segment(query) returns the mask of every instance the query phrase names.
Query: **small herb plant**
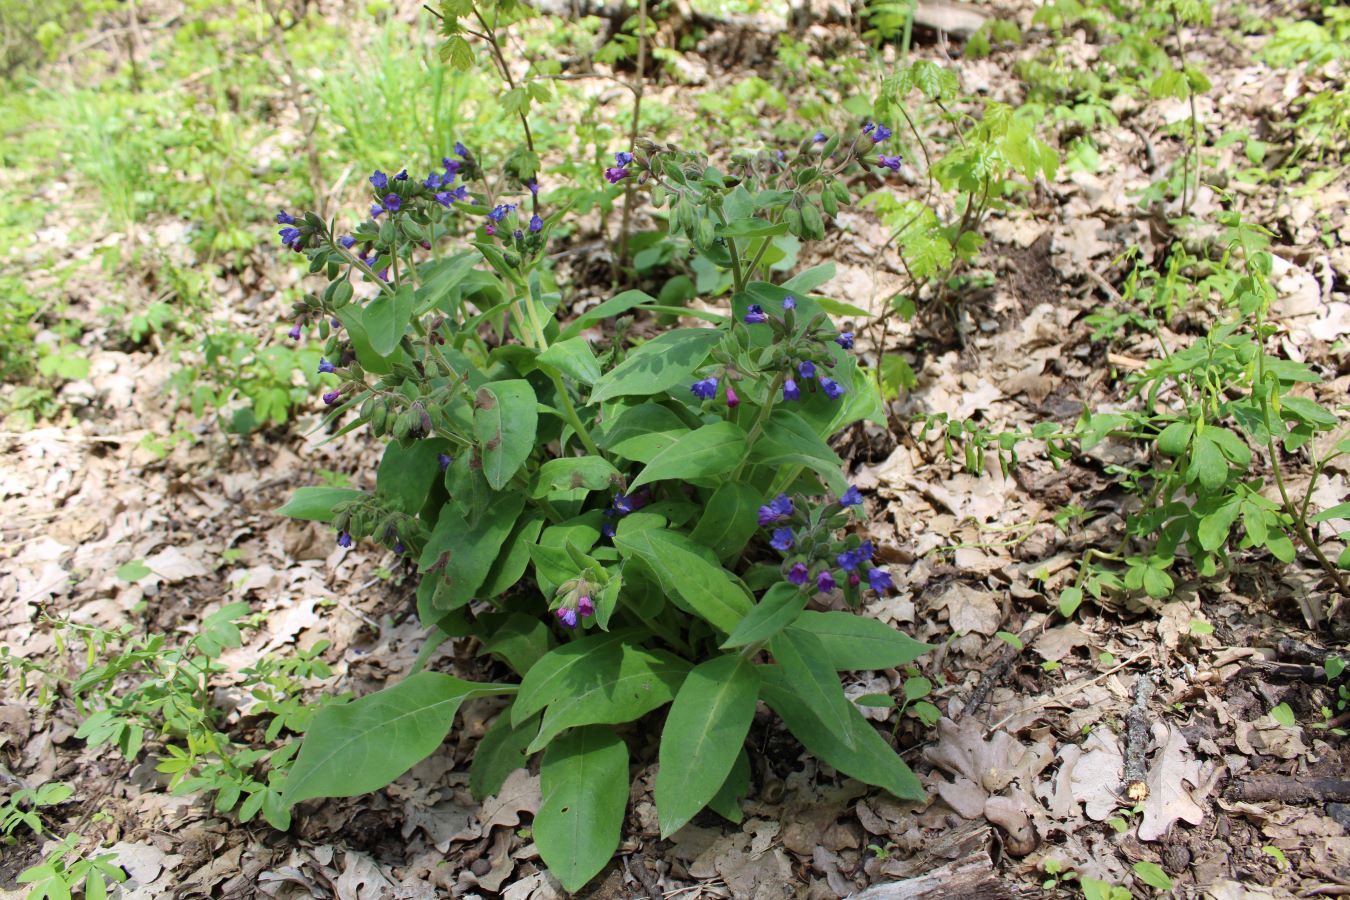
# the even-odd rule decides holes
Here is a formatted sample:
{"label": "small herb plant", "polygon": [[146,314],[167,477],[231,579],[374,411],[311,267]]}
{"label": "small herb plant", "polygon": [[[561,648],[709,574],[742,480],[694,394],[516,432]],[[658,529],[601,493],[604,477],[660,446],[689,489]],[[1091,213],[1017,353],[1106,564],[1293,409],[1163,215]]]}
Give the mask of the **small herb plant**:
{"label": "small herb plant", "polygon": [[[893,587],[861,525],[862,495],[847,483],[827,438],[860,419],[884,420],[875,387],[851,353],[854,335],[833,325],[827,299],[810,296],[829,271],[812,269],[778,286],[764,279],[778,237],[817,240],[850,193],[841,177],[862,167],[884,174],[891,127],[878,121],[844,135],[807,134],[792,154],[735,153],[724,171],[699,154],[641,139],[603,172],[616,194],[632,185],[666,213],[670,235],[688,241],[730,277],[730,302],[718,310],[671,307],[630,289],[577,316],[548,280],[548,242],[567,210],[551,207],[549,184],[528,145],[502,153],[500,165],[459,142],[428,175],[373,173],[370,218],[345,234],[316,215],[278,214],[282,237],[328,284],[295,306],[294,337],[313,330],[326,341],[320,369],[339,381],[322,399],[344,432],[363,426],[387,442],[373,493],[333,487],[301,488],[281,512],[334,525],[341,547],[368,538],[417,567],[419,616],[441,636],[472,637],[520,682],[472,682],[423,670],[373,695],[319,709],[281,788],[284,803],[376,791],[438,748],[464,700],[495,694],[510,698],[470,765],[471,786],[479,797],[495,793],[509,772],[540,752],[543,802],[531,828],[545,863],[570,891],[600,871],[618,845],[629,791],[629,748],[620,729],[668,705],[654,793],[663,835],[672,834],[706,807],[738,821],[751,770],[744,744],[758,700],[766,701],[807,748],[841,771],[902,797],[921,798],[922,786],[890,745],[844,696],[837,672],[905,666],[930,648],[884,624],[837,609]],[[513,8],[461,4],[440,7],[456,54],[464,33],[479,34],[496,50],[496,32],[482,24]],[[683,314],[705,324],[651,333],[638,315]],[[582,333],[615,319],[612,340],[595,347]],[[451,253],[443,246],[464,231],[469,245]],[[528,90],[516,107],[528,134]]]}

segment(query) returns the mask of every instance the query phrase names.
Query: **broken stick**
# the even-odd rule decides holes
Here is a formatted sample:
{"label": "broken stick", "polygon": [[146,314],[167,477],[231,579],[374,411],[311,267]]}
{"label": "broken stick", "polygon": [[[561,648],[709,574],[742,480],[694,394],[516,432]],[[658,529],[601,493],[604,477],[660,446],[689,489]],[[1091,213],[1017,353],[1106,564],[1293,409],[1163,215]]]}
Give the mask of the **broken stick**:
{"label": "broken stick", "polygon": [[1147,708],[1154,691],[1153,683],[1148,673],[1142,673],[1135,682],[1134,701],[1126,716],[1127,726],[1124,771],[1125,794],[1130,800],[1137,803],[1147,799],[1149,791],[1146,782],[1146,768],[1145,759],[1151,734]]}

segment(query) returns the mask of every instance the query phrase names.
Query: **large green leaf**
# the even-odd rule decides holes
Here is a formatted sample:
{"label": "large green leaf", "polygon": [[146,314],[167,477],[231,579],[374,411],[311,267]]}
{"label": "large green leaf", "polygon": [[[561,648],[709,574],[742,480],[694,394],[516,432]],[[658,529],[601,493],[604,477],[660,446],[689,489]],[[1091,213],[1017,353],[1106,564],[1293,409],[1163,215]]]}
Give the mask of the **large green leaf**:
{"label": "large green leaf", "polygon": [[783,677],[792,687],[796,695],[812,709],[814,715],[847,746],[852,750],[853,740],[848,728],[849,714],[852,705],[844,694],[837,675],[831,665],[822,642],[811,632],[790,626],[775,634],[769,643],[770,650],[780,669]]}
{"label": "large green leaf", "polygon": [[494,490],[502,490],[534,449],[538,419],[537,399],[530,384],[522,379],[489,383],[478,390],[475,398],[474,431],[482,450],[482,469],[488,483]]}
{"label": "large green leaf", "polygon": [[411,284],[404,283],[393,293],[382,292],[366,305],[362,313],[362,321],[372,348],[377,354],[388,357],[396,349],[410,321],[416,302],[415,291]]}
{"label": "large green leaf", "polygon": [[361,366],[368,372],[376,374],[387,374],[392,371],[391,361],[383,355],[375,351],[363,320],[363,307],[357,303],[349,303],[336,311],[337,317],[343,324]]}
{"label": "large green leaf", "polygon": [[832,669],[839,671],[871,670],[899,667],[914,661],[934,648],[907,635],[875,619],[840,611],[821,612],[808,610],[803,612],[798,619],[795,627],[812,633],[821,641]]}
{"label": "large green leaf", "polygon": [[540,766],[542,803],[533,821],[533,835],[542,860],[567,891],[576,892],[603,868],[618,847],[629,793],[628,754],[626,744],[607,727],[597,726],[573,730],[550,746]]}
{"label": "large green leaf", "polygon": [[775,409],[762,435],[755,445],[750,458],[757,465],[779,466],[798,465],[810,468],[819,474],[830,489],[836,493],[842,493],[848,485],[841,472],[842,461],[806,420],[789,409]]}
{"label": "large green leaf", "polygon": [[721,474],[732,470],[744,459],[746,448],[746,433],[736,423],[721,421],[683,434],[673,443],[655,456],[629,486],[630,491],[653,481],[676,479],[688,480]]}
{"label": "large green leaf", "polygon": [[769,640],[795,621],[804,609],[808,598],[808,594],[789,582],[779,581],[765,593],[752,610],[740,622],[722,645],[724,649],[741,647],[754,643]]}
{"label": "large green leaf", "polygon": [[284,783],[282,793],[289,806],[311,798],[357,796],[383,787],[433,752],[447,736],[459,706],[467,698],[514,692],[515,686],[467,682],[439,672],[422,671],[388,688],[347,703],[322,706],[311,721],[293,766]]}
{"label": "large green leaf", "polygon": [[760,686],[756,667],[737,654],[729,654],[706,661],[689,672],[673,702],[662,733],[659,755],[659,767],[655,783],[655,798],[663,838],[677,831],[714,798],[731,772],[753,719]]}
{"label": "large green leaf", "polygon": [[279,514],[303,520],[323,522],[331,522],[334,517],[333,508],[340,504],[364,496],[364,492],[351,489],[328,487],[303,487],[298,489],[284,505],[275,511]]}
{"label": "large green leaf", "polygon": [[689,670],[689,664],[673,654],[659,650],[645,650],[631,646],[623,646],[616,661],[611,653],[592,666],[571,668],[562,680],[561,691],[545,710],[539,732],[527,749],[530,754],[546,747],[553,738],[567,728],[595,724],[618,724],[632,721],[672,700]]}
{"label": "large green leaf", "polygon": [[593,385],[601,378],[601,370],[599,362],[585,339],[578,337],[554,343],[538,355],[537,360],[584,384]]}
{"label": "large green leaf", "polygon": [[701,365],[712,347],[721,339],[722,330],[709,328],[671,329],[634,350],[617,366],[603,376],[597,383],[590,402],[597,403],[612,397],[655,394],[663,392],[689,379],[694,370]]}
{"label": "large green leaf", "polygon": [[406,448],[396,441],[390,441],[386,446],[377,472],[376,493],[390,500],[394,507],[411,515],[417,514],[423,506],[434,483],[441,475],[438,457],[451,451],[449,442],[443,439],[429,439],[414,442]]}
{"label": "large green leaf", "polygon": [[690,534],[693,541],[709,548],[725,563],[737,559],[747,543],[759,528],[757,514],[758,507],[764,503],[763,495],[753,487],[738,480],[723,482],[709,499],[701,517]]}
{"label": "large green leaf", "polygon": [[420,267],[421,286],[417,289],[417,310],[424,313],[434,306],[447,313],[453,314],[458,304],[450,302],[455,297],[454,290],[469,274],[480,258],[479,254],[473,251],[466,251],[448,257],[427,262]]}
{"label": "large green leaf", "polygon": [[451,505],[444,506],[430,537],[419,558],[419,571],[426,572],[434,567],[449,589],[446,600],[438,600],[437,607],[444,610],[458,608],[473,598],[486,579],[514,527],[526,500],[520,493],[504,493],[498,502],[488,507],[477,522],[472,525]]}
{"label": "large green leaf", "polygon": [[621,481],[620,473],[609,461],[597,456],[555,458],[540,466],[532,493],[536,499],[552,493],[579,489],[602,490],[614,487]]}
{"label": "large green leaf", "polygon": [[513,724],[518,725],[562,695],[571,672],[575,669],[606,665],[609,659],[617,661],[621,655],[621,647],[625,642],[638,640],[642,633],[636,629],[624,629],[607,633],[592,634],[567,643],[551,651],[539,660],[525,675],[511,710]]}
{"label": "large green leaf", "polygon": [[852,704],[848,704],[849,711],[848,726],[852,747],[845,743],[838,732],[822,723],[809,702],[797,694],[795,682],[789,681],[779,666],[762,666],[760,670],[761,696],[778,714],[787,726],[806,748],[829,765],[858,780],[884,789],[901,799],[920,800],[925,797],[923,786],[905,763]]}
{"label": "large green leaf", "polygon": [[682,534],[662,528],[649,528],[636,531],[620,531],[615,538],[615,546],[625,557],[636,557],[652,571],[668,594],[677,596],[686,607],[725,633],[730,633],[753,606],[752,601],[743,589],[734,582],[727,571],[707,558],[708,551]]}
{"label": "large green leaf", "polygon": [[616,316],[640,305],[656,303],[656,299],[639,290],[630,290],[621,293],[591,309],[565,327],[560,336],[564,339],[569,339],[578,335],[586,328],[606,318]]}

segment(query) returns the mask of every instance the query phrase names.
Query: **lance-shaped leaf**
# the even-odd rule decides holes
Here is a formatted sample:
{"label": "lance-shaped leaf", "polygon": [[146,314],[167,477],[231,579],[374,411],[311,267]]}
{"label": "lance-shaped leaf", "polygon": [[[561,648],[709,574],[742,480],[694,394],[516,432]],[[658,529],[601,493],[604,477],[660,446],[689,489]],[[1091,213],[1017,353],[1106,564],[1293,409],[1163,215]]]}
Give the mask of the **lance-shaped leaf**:
{"label": "lance-shaped leaf", "polygon": [[538,417],[536,396],[530,384],[522,379],[492,383],[479,388],[475,398],[474,430],[482,451],[482,469],[488,483],[494,490],[502,490],[534,449]]}
{"label": "lance-shaped leaf", "polygon": [[681,533],[662,528],[647,528],[633,531],[621,530],[615,538],[615,545],[622,555],[639,559],[654,574],[668,594],[678,598],[684,606],[724,632],[730,633],[753,606],[751,600],[725,569],[707,558],[708,551]]}
{"label": "lance-shaped leaf", "polygon": [[837,671],[873,670],[898,667],[909,664],[934,648],[875,619],[840,611],[821,612],[808,610],[801,613],[795,627],[813,633],[823,644],[831,667]]}
{"label": "lance-shaped leaf", "polygon": [[516,699],[511,708],[511,721],[516,727],[562,695],[566,687],[571,672],[577,669],[609,665],[611,660],[618,661],[623,643],[638,640],[642,632],[636,629],[624,629],[613,632],[589,635],[567,643],[545,654],[524,676]]}
{"label": "lance-shaped leaf", "polygon": [[768,590],[751,611],[740,622],[722,645],[723,649],[736,648],[763,641],[768,641],[796,620],[805,608],[809,596],[794,584],[780,581]]}
{"label": "lance-shaped leaf", "polygon": [[675,698],[662,733],[659,755],[660,764],[655,782],[655,797],[663,838],[673,834],[716,797],[733,768],[752,721],[758,697],[759,683],[756,667],[738,654],[727,654],[705,662],[689,672]]}
{"label": "lance-shaped leaf", "polygon": [[278,514],[309,521],[330,522],[334,519],[334,506],[365,496],[364,492],[352,489],[325,487],[303,487],[296,490],[286,504],[276,510]]}
{"label": "lance-shaped leaf", "polygon": [[514,692],[515,686],[467,682],[442,673],[422,671],[388,688],[347,703],[324,706],[316,713],[306,733],[297,758],[283,785],[283,796],[290,805],[312,798],[357,796],[383,787],[433,752],[447,736],[460,705],[466,698]]}
{"label": "lance-shaped leaf", "polygon": [[596,456],[555,458],[540,466],[532,493],[535,498],[544,497],[551,493],[581,489],[601,490],[613,487],[618,483],[621,477],[617,469],[604,458]]}
{"label": "lance-shaped leaf", "polygon": [[541,765],[541,806],[533,821],[533,835],[542,860],[567,891],[576,892],[603,868],[618,847],[629,791],[628,754],[626,745],[606,726],[594,726],[574,730],[550,745]]}
{"label": "lance-shaped leaf", "polygon": [[630,491],[650,482],[674,479],[690,480],[730,472],[744,459],[746,451],[746,432],[734,423],[723,421],[684,433],[676,441],[654,456],[629,487]]}
{"label": "lance-shaped leaf", "polygon": [[770,643],[770,649],[781,670],[782,675],[797,695],[812,709],[815,716],[851,750],[853,746],[853,739],[848,726],[851,704],[844,694],[835,670],[831,667],[824,647],[820,640],[811,632],[795,627],[788,627],[774,636]]}
{"label": "lance-shaped leaf", "polygon": [[639,395],[644,396],[660,393],[686,381],[697,367],[702,364],[712,346],[721,339],[723,332],[718,329],[676,329],[665,333],[635,349],[618,365],[598,381],[590,402],[597,403],[613,397]]}

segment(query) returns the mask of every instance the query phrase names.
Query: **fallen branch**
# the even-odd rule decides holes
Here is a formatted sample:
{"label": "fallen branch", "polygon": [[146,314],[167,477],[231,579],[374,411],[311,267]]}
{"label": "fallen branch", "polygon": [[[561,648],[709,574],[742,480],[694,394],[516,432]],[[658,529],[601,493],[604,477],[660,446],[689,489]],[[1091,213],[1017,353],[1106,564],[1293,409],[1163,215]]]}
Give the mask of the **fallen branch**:
{"label": "fallen branch", "polygon": [[1126,797],[1137,804],[1148,797],[1146,757],[1151,735],[1151,730],[1147,709],[1154,691],[1153,681],[1147,673],[1142,673],[1136,681],[1133,704],[1127,713],[1126,720],[1127,724],[1124,769],[1124,781]]}
{"label": "fallen branch", "polygon": [[1251,802],[1257,802],[1274,800],[1291,803],[1313,801],[1350,801],[1350,780],[1345,779],[1296,776],[1253,776],[1231,784],[1228,794],[1230,799]]}

